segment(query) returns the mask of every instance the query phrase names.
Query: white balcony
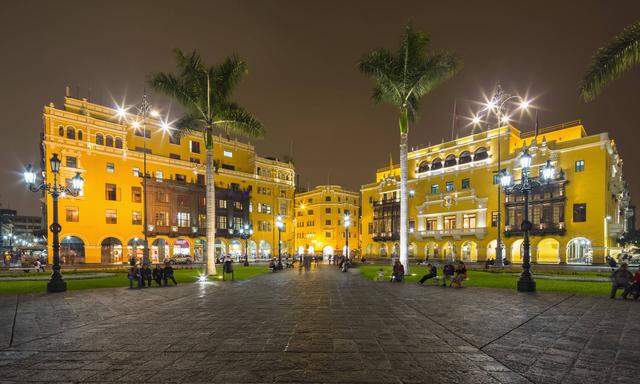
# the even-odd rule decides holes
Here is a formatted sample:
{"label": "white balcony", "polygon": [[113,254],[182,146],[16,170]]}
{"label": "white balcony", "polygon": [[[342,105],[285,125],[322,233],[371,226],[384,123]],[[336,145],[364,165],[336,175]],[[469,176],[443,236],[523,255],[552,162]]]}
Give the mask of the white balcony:
{"label": "white balcony", "polygon": [[481,239],[485,237],[487,232],[487,227],[477,227],[475,228],[457,228],[453,229],[433,230],[427,230],[419,231],[419,234],[424,238],[435,238],[436,240],[440,240],[444,237],[452,237],[457,240],[461,239],[464,236],[474,236],[478,239]]}

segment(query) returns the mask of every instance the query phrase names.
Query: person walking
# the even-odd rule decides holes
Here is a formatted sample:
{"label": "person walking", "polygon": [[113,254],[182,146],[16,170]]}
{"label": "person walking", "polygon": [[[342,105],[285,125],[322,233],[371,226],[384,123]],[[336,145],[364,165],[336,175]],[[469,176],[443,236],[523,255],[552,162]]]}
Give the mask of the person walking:
{"label": "person walking", "polygon": [[625,262],[623,262],[620,267],[611,274],[612,286],[610,296],[611,299],[615,299],[615,296],[618,289],[623,289],[623,291],[627,289],[633,280],[633,276],[628,269],[628,264]]}
{"label": "person walking", "polygon": [[174,271],[170,263],[167,261],[166,263],[165,261],[165,266],[163,272],[163,285],[166,286],[168,285],[168,279],[169,279],[175,284],[173,285],[177,285],[177,282],[174,276]]}
{"label": "person walking", "polygon": [[161,264],[156,264],[156,265],[152,272],[152,276],[154,281],[156,282],[158,286],[162,286],[162,281],[163,271],[160,265]]}
{"label": "person walking", "polygon": [[418,284],[422,284],[429,279],[431,279],[437,277],[437,268],[433,265],[431,263],[427,263],[427,274],[426,274],[419,280]]}

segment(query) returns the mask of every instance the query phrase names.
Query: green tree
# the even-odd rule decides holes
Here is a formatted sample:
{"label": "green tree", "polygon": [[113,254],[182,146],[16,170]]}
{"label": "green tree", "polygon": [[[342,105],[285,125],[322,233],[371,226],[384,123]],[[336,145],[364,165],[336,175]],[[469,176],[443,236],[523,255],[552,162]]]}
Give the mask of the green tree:
{"label": "green tree", "polygon": [[640,22],[636,22],[626,28],[612,39],[608,44],[600,48],[593,57],[586,73],[580,83],[579,88],[580,97],[585,101],[592,101],[600,94],[604,87],[630,69],[640,64]]}
{"label": "green tree", "polygon": [[430,38],[426,33],[414,31],[410,23],[406,27],[401,39],[399,49],[395,55],[388,49],[378,49],[364,55],[361,59],[359,65],[360,71],[371,78],[374,84],[372,98],[375,103],[385,102],[399,109],[400,151],[400,167],[401,171],[400,190],[400,260],[405,269],[405,273],[409,273],[408,256],[408,218],[407,183],[407,147],[409,127],[409,123],[416,120],[421,98],[429,93],[446,80],[453,76],[462,65],[456,55],[445,52],[429,52]]}
{"label": "green tree", "polygon": [[265,132],[261,123],[243,108],[231,100],[232,92],[247,72],[246,63],[236,56],[228,57],[217,65],[206,66],[197,51],[187,54],[175,48],[176,73],[159,72],[151,74],[149,82],[153,89],[174,99],[184,108],[185,113],[176,124],[177,135],[191,134],[202,135],[206,149],[206,203],[207,222],[206,226],[207,250],[205,257],[206,274],[215,275],[215,195],[213,150],[215,131],[227,134],[256,138],[264,137]]}

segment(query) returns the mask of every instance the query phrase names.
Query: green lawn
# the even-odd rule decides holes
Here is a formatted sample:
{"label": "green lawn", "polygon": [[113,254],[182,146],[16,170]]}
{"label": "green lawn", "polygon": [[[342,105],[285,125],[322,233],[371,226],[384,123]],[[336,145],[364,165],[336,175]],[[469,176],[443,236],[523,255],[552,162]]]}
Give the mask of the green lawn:
{"label": "green lawn", "polygon": [[[128,287],[129,283],[126,272],[118,270],[115,276],[102,278],[79,280],[67,280],[67,290],[76,290],[102,288]],[[45,292],[47,281],[0,281],[0,294],[32,293],[33,292]],[[247,267],[236,265],[234,266],[235,276],[235,280],[245,280],[268,272],[267,266],[249,266]],[[201,273],[201,269],[175,269],[174,274],[178,283],[195,283]],[[218,275],[209,277],[210,280],[222,281],[221,278],[222,268],[218,265],[217,270]],[[11,275],[18,276],[29,276],[34,274],[21,273]],[[151,283],[155,286],[155,281]],[[83,273],[81,272],[71,272],[74,273]]]}
{"label": "green lawn", "polygon": [[[610,282],[588,282],[576,281],[544,280],[546,279],[536,279],[537,291],[563,292],[589,295],[604,296],[608,295],[611,287]],[[506,272],[489,272],[477,270],[468,270],[468,279],[463,285],[468,286],[494,288],[501,288],[515,290],[518,277],[513,275],[512,271]],[[391,274],[391,266],[366,265],[358,267],[362,275],[371,280],[375,280],[379,269],[381,268],[385,271],[386,281],[389,281]],[[412,266],[410,271],[413,275],[406,277],[405,282],[411,283],[416,282],[426,273],[426,267],[422,267]],[[586,276],[595,277],[608,276],[604,274],[589,272],[585,273],[575,272],[568,272],[566,277],[579,276]],[[539,274],[558,276],[561,274],[552,272]],[[441,269],[439,269],[437,274],[441,275]]]}

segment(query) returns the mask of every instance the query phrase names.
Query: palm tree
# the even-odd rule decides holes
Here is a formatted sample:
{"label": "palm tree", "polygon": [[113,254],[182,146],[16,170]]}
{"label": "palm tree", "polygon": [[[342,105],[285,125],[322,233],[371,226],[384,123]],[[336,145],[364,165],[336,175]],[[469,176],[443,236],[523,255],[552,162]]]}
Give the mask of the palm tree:
{"label": "palm tree", "polygon": [[215,197],[213,149],[214,143],[214,131],[218,130],[228,135],[237,135],[255,138],[263,137],[265,132],[262,124],[243,108],[231,100],[232,91],[247,72],[247,64],[236,56],[228,57],[219,64],[206,67],[197,51],[187,54],[178,49],[174,49],[177,73],[168,73],[160,72],[151,74],[149,82],[153,89],[173,98],[185,109],[185,113],[176,124],[176,134],[182,135],[191,133],[203,135],[206,151],[206,227],[207,251],[205,255],[206,275],[215,275]]}
{"label": "palm tree", "polygon": [[593,101],[603,89],[607,85],[635,66],[640,64],[640,22],[636,22],[626,28],[612,39],[607,45],[599,49],[594,56],[588,69],[579,86],[580,97],[585,101]]}
{"label": "palm tree", "polygon": [[375,103],[385,102],[399,109],[400,149],[400,169],[401,173],[400,188],[400,260],[405,269],[405,273],[409,273],[408,256],[408,236],[407,165],[407,147],[409,127],[409,123],[415,121],[419,107],[420,98],[431,92],[440,84],[455,74],[460,67],[460,63],[456,55],[445,52],[433,53],[428,51],[430,43],[430,38],[426,33],[414,31],[410,23],[406,27],[401,39],[400,46],[396,55],[386,49],[377,49],[363,56],[359,64],[360,71],[364,74],[371,77],[374,84],[372,98]]}

